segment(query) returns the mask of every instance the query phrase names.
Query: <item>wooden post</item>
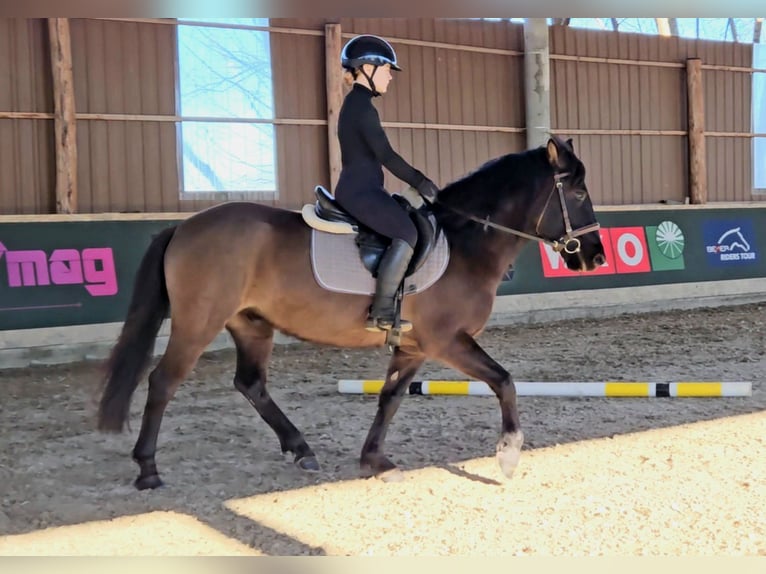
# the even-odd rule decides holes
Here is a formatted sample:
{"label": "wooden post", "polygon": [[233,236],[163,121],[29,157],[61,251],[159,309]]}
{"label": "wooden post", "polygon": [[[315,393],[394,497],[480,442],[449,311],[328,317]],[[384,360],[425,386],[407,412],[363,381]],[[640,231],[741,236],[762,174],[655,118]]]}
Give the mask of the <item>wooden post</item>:
{"label": "wooden post", "polygon": [[703,204],[707,202],[707,174],[705,136],[705,117],[702,72],[702,64],[700,59],[687,59],[687,66],[688,128],[689,154],[689,199],[691,204]]}
{"label": "wooden post", "polygon": [[68,18],[49,18],[48,22],[53,80],[55,148],[56,162],[56,205],[57,213],[77,213],[77,157],[75,108],[70,33]]}
{"label": "wooden post", "polygon": [[342,48],[341,25],[336,23],[325,25],[326,67],[326,82],[328,133],[328,146],[330,181],[330,191],[334,191],[341,169],[341,159],[339,142],[337,136],[338,116],[343,100],[343,73],[340,62],[340,56]]}

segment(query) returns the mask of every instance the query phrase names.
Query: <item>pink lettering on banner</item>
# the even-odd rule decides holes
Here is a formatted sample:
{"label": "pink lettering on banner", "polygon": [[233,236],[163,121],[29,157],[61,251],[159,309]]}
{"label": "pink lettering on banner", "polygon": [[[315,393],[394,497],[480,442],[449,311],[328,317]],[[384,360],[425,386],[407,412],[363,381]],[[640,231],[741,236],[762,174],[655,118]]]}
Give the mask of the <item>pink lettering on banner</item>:
{"label": "pink lettering on banner", "polygon": [[81,252],[75,249],[57,249],[52,252],[49,258],[43,250],[28,250],[10,251],[0,241],[0,258],[5,256],[8,281],[9,287],[27,287],[53,285],[83,285],[92,296],[110,296],[118,293],[118,287],[112,248],[86,248]]}
{"label": "pink lettering on banner", "polygon": [[92,296],[107,296],[116,294],[118,290],[113,254],[111,248],[88,248],[83,250],[82,255],[83,271],[87,282],[85,287]]}
{"label": "pink lettering on banner", "polygon": [[80,255],[78,251],[74,249],[57,249],[50,255],[50,271],[53,283],[58,285],[73,284],[82,284],[84,281],[82,269],[80,262]]}
{"label": "pink lettering on banner", "polygon": [[12,287],[42,285],[49,285],[50,283],[46,255],[43,251],[23,250],[25,251],[6,251],[6,260],[9,285]]}

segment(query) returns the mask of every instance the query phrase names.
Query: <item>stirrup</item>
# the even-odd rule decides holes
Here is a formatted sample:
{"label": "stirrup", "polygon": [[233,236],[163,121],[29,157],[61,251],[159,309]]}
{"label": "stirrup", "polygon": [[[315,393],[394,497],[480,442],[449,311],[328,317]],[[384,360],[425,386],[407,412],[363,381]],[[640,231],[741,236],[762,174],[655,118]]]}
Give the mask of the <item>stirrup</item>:
{"label": "stirrup", "polygon": [[[370,332],[386,332],[392,330],[394,327],[394,322],[384,319],[372,317],[368,317],[365,324],[365,329]],[[399,328],[399,332],[407,332],[413,329],[412,323],[406,320],[400,319]]]}

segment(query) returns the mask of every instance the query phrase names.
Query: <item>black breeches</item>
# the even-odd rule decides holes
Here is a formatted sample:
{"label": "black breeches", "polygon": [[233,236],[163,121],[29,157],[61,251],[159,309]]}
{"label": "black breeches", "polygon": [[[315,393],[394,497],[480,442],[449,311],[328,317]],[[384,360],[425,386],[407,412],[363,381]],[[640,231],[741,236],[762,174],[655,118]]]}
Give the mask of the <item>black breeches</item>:
{"label": "black breeches", "polygon": [[364,225],[376,232],[392,239],[400,239],[406,242],[414,249],[417,241],[417,230],[405,209],[381,187],[356,187],[350,190],[345,186],[338,185],[335,194],[336,199],[341,206]]}

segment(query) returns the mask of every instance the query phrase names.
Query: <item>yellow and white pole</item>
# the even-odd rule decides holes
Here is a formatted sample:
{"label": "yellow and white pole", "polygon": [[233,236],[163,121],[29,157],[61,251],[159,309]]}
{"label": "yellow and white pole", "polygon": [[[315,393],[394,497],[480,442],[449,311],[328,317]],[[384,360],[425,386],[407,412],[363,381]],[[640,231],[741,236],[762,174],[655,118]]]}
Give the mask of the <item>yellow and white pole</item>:
{"label": "yellow and white pole", "polygon": [[[752,382],[691,382],[635,382],[613,381],[591,382],[537,382],[522,381],[514,383],[518,396],[591,397],[744,397],[752,395]],[[481,381],[470,381],[423,380],[410,382],[407,393],[413,395],[452,395],[495,396],[487,384]],[[338,392],[345,394],[378,394],[384,384],[384,380],[369,380],[343,379],[338,381]]]}

